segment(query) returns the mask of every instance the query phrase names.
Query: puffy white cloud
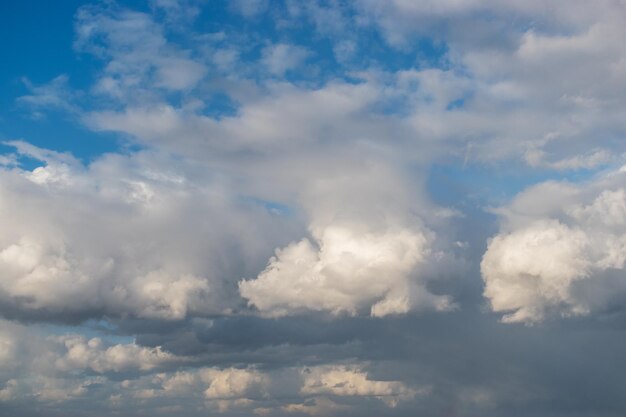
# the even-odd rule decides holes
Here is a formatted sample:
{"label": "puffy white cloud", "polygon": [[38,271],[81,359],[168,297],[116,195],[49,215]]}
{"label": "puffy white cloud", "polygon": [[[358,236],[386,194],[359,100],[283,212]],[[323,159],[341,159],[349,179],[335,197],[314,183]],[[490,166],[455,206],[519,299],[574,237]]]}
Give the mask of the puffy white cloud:
{"label": "puffy white cloud", "polygon": [[[232,409],[241,410],[249,410],[253,407],[259,407],[259,401],[267,400],[272,381],[269,375],[252,368],[243,369],[199,367],[194,369],[169,373],[161,373],[136,379],[126,380],[121,383],[122,395],[145,401],[170,399],[176,401],[183,399],[190,400],[196,398],[204,398],[204,408],[219,412],[225,412]],[[116,401],[120,402],[122,398]]]}
{"label": "puffy white cloud", "polygon": [[481,264],[481,269],[486,283],[485,296],[490,299],[492,309],[497,312],[514,311],[514,313],[505,316],[503,321],[532,321],[542,318],[546,306],[556,306],[572,313],[583,313],[585,308],[571,301],[571,288],[574,281],[586,278],[588,274],[589,262],[585,257],[589,242],[585,233],[579,230],[573,230],[555,220],[540,222],[509,234],[496,236],[491,241]]}
{"label": "puffy white cloud", "polygon": [[67,351],[55,362],[56,367],[61,370],[84,369],[90,369],[99,373],[103,373],[112,371],[119,372],[130,370],[148,371],[166,365],[184,361],[184,358],[178,358],[171,354],[163,351],[159,348],[148,348],[139,346],[135,344],[119,344],[106,346],[100,338],[92,338],[87,340],[80,335],[58,337],[58,342],[63,344]]}
{"label": "puffy white cloud", "polygon": [[[0,239],[0,303],[3,310],[13,315],[62,320],[74,320],[105,315],[113,317],[136,317],[171,320],[185,318],[189,313],[202,314],[230,309],[238,304],[236,290],[227,290],[229,280],[236,281],[246,268],[242,263],[233,261],[236,254],[244,254],[252,266],[267,254],[261,242],[272,235],[269,225],[282,219],[254,204],[241,204],[218,184],[211,185],[203,179],[188,180],[184,171],[190,167],[170,165],[168,171],[160,168],[165,160],[156,154],[128,157],[109,155],[86,167],[70,157],[18,143],[20,153],[44,160],[44,165],[33,170],[7,169],[0,172],[0,211],[3,217]],[[262,229],[268,231],[257,240],[253,231]],[[245,240],[238,230],[248,229]]]}
{"label": "puffy white cloud", "polygon": [[[58,334],[59,330],[42,325],[21,325],[0,319],[0,402],[22,401],[27,398],[46,403],[62,403],[88,397],[94,388],[107,396],[105,407],[117,407],[124,403],[162,401],[179,401],[183,399],[201,399],[197,406],[203,405],[209,409],[225,411],[235,407],[247,409],[255,402],[267,398],[272,381],[269,375],[252,368],[243,369],[231,368],[212,368],[199,366],[191,358],[177,356],[158,347],[154,348],[141,346],[133,342],[121,344],[117,338],[110,340],[105,336],[88,338],[77,334],[50,335],[50,331]],[[182,366],[190,368],[173,372],[166,372]],[[98,393],[94,400],[99,402],[102,398]],[[121,374],[128,379],[120,381]]]}
{"label": "puffy white cloud", "polygon": [[[335,314],[343,312],[354,314],[367,308],[372,316],[405,313],[411,308],[411,275],[428,254],[426,237],[421,233],[408,230],[390,231],[378,234],[365,231],[355,231],[348,227],[331,226],[318,230],[311,230],[316,242],[315,246],[307,238],[277,251],[276,257],[272,258],[267,268],[255,280],[243,281],[239,284],[241,295],[246,298],[265,315],[275,317],[306,310],[330,311]],[[446,301],[439,300],[443,308]]]}
{"label": "puffy white cloud", "polygon": [[577,315],[604,310],[615,305],[626,295],[626,282],[623,277],[626,258],[626,178],[623,172],[616,170],[587,183],[575,184],[547,183],[532,187],[521,194],[507,207],[499,210],[505,221],[499,233],[491,239],[481,264],[481,268],[485,284],[485,293],[494,311],[507,313],[502,320],[509,322],[533,322],[542,320],[546,314]]}
{"label": "puffy white cloud", "polygon": [[[380,81],[375,79],[356,84],[336,82],[315,90],[302,90],[292,85],[274,84],[268,86],[269,97],[247,99],[237,115],[216,120],[166,106],[150,109],[129,109],[124,113],[103,112],[91,114],[88,119],[98,128],[119,130],[133,134],[146,142],[171,147],[170,136],[182,137],[184,142],[177,142],[175,150],[193,158],[204,155],[227,172],[234,173],[240,178],[238,186],[267,200],[278,199],[300,208],[309,215],[311,239],[304,239],[281,250],[256,280],[243,281],[240,285],[241,294],[268,316],[279,316],[307,310],[318,310],[356,314],[365,311],[376,316],[407,312],[414,307],[441,310],[450,309],[451,299],[432,295],[425,287],[426,278],[417,271],[431,260],[443,256],[441,250],[431,248],[438,235],[430,230],[440,227],[433,218],[439,209],[432,206],[402,169],[407,160],[426,158],[429,151],[422,149],[418,156],[399,155],[388,139],[390,134],[402,144],[410,128],[396,118],[383,116],[375,120],[366,116],[372,107],[388,99],[411,100],[404,87],[414,84],[414,74],[408,72],[394,78],[394,87],[380,91]],[[438,73],[418,74],[419,82],[438,91],[437,106],[445,107],[455,94],[452,87],[439,88]],[[244,162],[240,158],[241,151],[246,156]]]}
{"label": "puffy white cloud", "polygon": [[32,394],[39,402],[51,402],[56,403],[63,402],[82,397],[87,393],[91,385],[97,385],[102,384],[105,380],[100,377],[90,377],[83,379],[69,379],[41,376],[35,379],[31,386]]}
{"label": "puffy white cloud", "polygon": [[417,391],[407,386],[403,383],[399,381],[385,381],[373,380],[368,377],[368,373],[357,367],[352,367],[328,365],[310,368],[305,368],[302,372],[304,382],[300,392],[306,395],[317,395],[352,396],[362,396],[375,397],[383,401],[390,407],[395,407],[399,401],[408,399],[416,395]]}
{"label": "puffy white cloud", "polygon": [[325,311],[334,314],[346,313],[350,315],[367,314],[380,317],[392,314],[402,314],[414,309],[448,310],[452,305],[450,297],[432,294],[425,286],[430,277],[424,273],[425,267],[443,255],[433,248],[436,234],[422,225],[419,217],[410,211],[426,210],[427,203],[417,200],[415,195],[404,193],[406,186],[394,170],[385,165],[375,163],[358,169],[344,165],[340,178],[320,174],[302,193],[302,203],[310,214],[311,222],[309,229],[314,242],[306,238],[278,250],[275,257],[271,258],[266,269],[254,279],[239,282],[240,293],[265,316],[277,317],[309,311]]}
{"label": "puffy white cloud", "polygon": [[249,369],[240,369],[230,368],[221,370],[211,369],[207,369],[200,372],[201,379],[209,384],[207,389],[204,392],[204,396],[208,399],[214,400],[240,398],[246,398],[251,395],[258,395],[267,389],[270,380],[267,376],[255,370]]}

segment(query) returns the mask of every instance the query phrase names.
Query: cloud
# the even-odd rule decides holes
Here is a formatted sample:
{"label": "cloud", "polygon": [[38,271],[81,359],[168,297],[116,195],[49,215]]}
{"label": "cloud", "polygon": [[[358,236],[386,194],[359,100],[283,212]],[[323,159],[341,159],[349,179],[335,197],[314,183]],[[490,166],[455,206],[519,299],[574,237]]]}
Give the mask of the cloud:
{"label": "cloud", "polygon": [[257,16],[266,10],[268,6],[267,0],[234,0],[230,5],[231,8],[246,18],[252,18]]}
{"label": "cloud", "polygon": [[626,294],[626,287],[621,276],[626,263],[626,258],[623,254],[626,243],[624,235],[626,223],[626,195],[623,171],[612,171],[588,182],[579,184],[547,183],[534,186],[520,194],[510,205],[499,211],[505,221],[499,233],[491,239],[481,264],[481,268],[485,284],[485,294],[495,312],[505,312],[504,321],[529,323],[540,321],[551,312],[565,316],[584,315],[617,307]]}
{"label": "cloud", "polygon": [[[316,416],[321,415],[332,415],[335,413],[346,413],[349,409],[349,407],[341,404],[338,404],[327,398],[322,397],[320,398],[313,398],[312,400],[301,403],[293,403],[282,406],[282,410],[288,413],[296,413]],[[271,415],[271,413],[276,411],[269,409],[264,409],[260,408],[255,410],[255,413],[261,415]]]}
{"label": "cloud", "polygon": [[437,236],[421,224],[420,218],[410,211],[427,210],[420,206],[419,196],[403,194],[405,185],[396,172],[385,164],[373,162],[352,172],[347,164],[342,167],[342,177],[320,176],[303,190],[301,200],[310,217],[309,229],[314,242],[306,238],[278,250],[264,271],[253,280],[244,280],[239,283],[240,293],[265,316],[276,317],[310,311],[325,311],[334,314],[346,313],[352,315],[364,313],[379,317],[391,314],[403,314],[412,309],[436,310],[444,311],[453,307],[450,297],[432,294],[425,285],[431,277],[424,273],[426,263],[434,262],[443,255],[432,248]]}
{"label": "cloud", "polygon": [[15,396],[17,389],[17,382],[15,379],[11,379],[5,382],[3,389],[2,387],[0,390],[0,401],[6,401],[11,400]]}
{"label": "cloud", "polygon": [[[82,58],[61,76],[42,86],[25,82],[28,93],[16,101],[36,115],[49,107],[69,113],[89,131],[81,130],[86,144],[101,132],[112,132],[120,147],[113,153],[93,156],[89,162],[20,141],[7,143],[8,154],[0,156],[0,315],[13,321],[0,324],[0,415],[51,415],[296,415],[360,416],[545,414],[571,416],[573,409],[603,417],[625,408],[619,364],[625,347],[619,329],[623,320],[626,196],[622,170],[590,176],[620,160],[624,123],[624,5],[613,1],[442,1],[266,2],[207,2],[191,0],[151,0],[139,11],[110,2],[79,8],[75,20],[75,50]],[[553,181],[528,188],[509,203],[502,202],[523,186],[548,178],[575,178],[578,182]],[[537,323],[552,317],[571,317],[541,326],[504,326],[493,317],[509,322]],[[481,209],[498,200],[499,225]],[[486,299],[496,315],[485,314],[479,307]]]}
{"label": "cloud", "polygon": [[267,377],[256,371],[252,370],[228,369],[224,370],[207,370],[203,372],[201,378],[206,381],[209,381],[209,387],[204,391],[204,396],[209,399],[228,399],[245,397],[250,392],[256,390],[261,392],[266,389],[269,382]]}
{"label": "cloud", "polygon": [[272,74],[278,76],[284,76],[286,72],[295,70],[304,62],[309,54],[307,50],[302,47],[281,43],[277,44],[271,45],[263,49],[261,62],[265,65],[268,71]]}
{"label": "cloud", "polygon": [[[229,257],[211,258],[219,253],[227,235],[234,239],[227,253],[248,253],[260,263],[266,253],[261,244],[248,233],[244,243],[236,231],[248,221],[255,223],[248,232],[282,219],[254,204],[239,204],[231,194],[220,191],[221,186],[205,188],[208,184],[191,182],[171,164],[169,172],[161,169],[163,161],[155,154],[136,155],[129,158],[112,155],[103,158],[86,167],[70,157],[23,144],[16,144],[21,152],[43,160],[45,164],[30,171],[17,168],[0,171],[3,199],[0,208],[4,214],[0,250],[0,309],[8,316],[72,321],[101,316],[180,320],[191,314],[204,314],[235,308],[238,303],[236,293],[226,297],[229,280],[235,280],[245,272],[241,263],[229,263]],[[220,228],[214,223],[223,215]]]}
{"label": "cloud", "polygon": [[[205,75],[207,71],[205,65],[190,57],[190,51],[182,49],[166,40],[163,27],[148,14],[124,9],[112,3],[107,6],[84,6],[78,10],[76,21],[76,39],[74,45],[77,51],[89,53],[106,61],[106,66],[95,87],[95,91],[122,100],[136,100],[138,95],[144,97],[151,94],[147,91],[152,88],[173,91],[187,90],[195,86]],[[172,10],[173,5],[169,5],[165,10]],[[157,2],[156,6],[167,6]]]}
{"label": "cloud", "polygon": [[149,371],[167,364],[182,362],[181,358],[177,358],[157,347],[152,349],[139,346],[135,344],[119,344],[106,347],[101,338],[94,338],[87,340],[83,336],[71,335],[57,338],[58,342],[63,344],[67,351],[64,355],[56,360],[55,364],[57,368],[62,370],[83,369],[90,369],[98,373],[119,372],[135,369],[142,371]]}
{"label": "cloud", "polygon": [[[360,233],[340,226],[330,226],[324,229],[312,231],[317,248],[307,239],[297,242],[277,251],[276,257],[270,260],[268,267],[255,280],[243,281],[239,284],[241,295],[265,315],[277,317],[301,311],[312,310],[329,311],[334,314],[344,313],[355,314],[367,307],[372,316],[407,313],[411,307],[411,274],[427,254],[425,235],[404,230],[392,231],[382,234],[364,232]],[[448,305],[446,298],[431,297],[435,308],[446,309]]]}
{"label": "cloud", "polygon": [[301,389],[302,394],[313,395],[329,394],[335,396],[361,396],[374,397],[383,401],[390,407],[395,407],[399,401],[413,397],[418,392],[397,381],[378,381],[370,379],[367,373],[358,368],[353,368],[329,365],[315,368],[307,368],[302,371],[304,383]]}
{"label": "cloud", "polygon": [[64,74],[56,77],[46,84],[40,85],[35,85],[25,77],[22,80],[30,94],[24,95],[17,98],[16,101],[19,105],[29,108],[32,112],[32,116],[36,119],[44,116],[43,110],[59,110],[71,113],[77,112],[80,109],[74,104],[76,92],[68,86],[69,77]]}

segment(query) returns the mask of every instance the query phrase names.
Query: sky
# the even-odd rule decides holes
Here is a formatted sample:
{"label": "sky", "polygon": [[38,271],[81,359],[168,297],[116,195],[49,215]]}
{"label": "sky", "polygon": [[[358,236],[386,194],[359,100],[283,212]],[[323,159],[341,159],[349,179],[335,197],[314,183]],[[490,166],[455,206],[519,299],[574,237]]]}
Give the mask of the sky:
{"label": "sky", "polygon": [[29,417],[132,416],[525,417],[618,417],[626,412],[626,96],[626,2],[619,0],[387,0],[140,0],[64,1],[22,0],[0,3],[0,415]]}

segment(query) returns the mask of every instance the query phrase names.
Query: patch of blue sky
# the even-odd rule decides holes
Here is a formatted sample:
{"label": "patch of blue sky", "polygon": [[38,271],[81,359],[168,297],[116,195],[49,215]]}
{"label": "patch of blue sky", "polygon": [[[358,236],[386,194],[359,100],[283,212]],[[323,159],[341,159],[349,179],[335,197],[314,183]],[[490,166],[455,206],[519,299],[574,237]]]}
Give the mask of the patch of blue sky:
{"label": "patch of blue sky", "polygon": [[565,181],[573,183],[586,182],[607,168],[603,165],[592,169],[583,169],[563,171],[557,171],[549,169],[531,168],[520,162],[507,161],[496,166],[488,164],[463,164],[461,160],[446,164],[433,164],[430,169],[426,185],[429,194],[435,202],[443,205],[463,208],[480,206],[484,208],[495,207],[505,204],[522,191],[530,186],[547,181]]}
{"label": "patch of blue sky", "polygon": [[0,141],[23,139],[37,146],[63,152],[68,150],[84,161],[88,161],[103,153],[117,150],[119,145],[113,135],[95,134],[82,127],[76,120],[62,112],[42,112],[20,105],[16,99],[29,93],[24,77],[36,85],[47,83],[61,74],[67,74],[71,86],[78,89],[90,87],[97,63],[89,57],[83,54],[77,56],[72,48],[74,36],[73,23],[76,10],[85,2],[74,0],[56,2],[26,0],[0,2],[0,49],[4,56],[0,71]]}
{"label": "patch of blue sky", "polygon": [[268,212],[273,215],[280,216],[291,216],[295,215],[296,209],[290,206],[276,201],[272,201],[253,197],[245,196],[241,196],[240,201],[245,204],[261,207]]}
{"label": "patch of blue sky", "polygon": [[203,108],[199,113],[205,116],[210,117],[216,120],[220,120],[227,117],[233,117],[237,115],[239,107],[237,102],[225,92],[221,91],[214,91],[203,100]]}
{"label": "patch of blue sky", "polygon": [[[322,33],[316,27],[314,22],[303,13],[297,17],[289,17],[283,2],[272,2],[267,11],[256,16],[246,17],[236,13],[223,1],[209,3],[203,11],[196,26],[200,33],[224,33],[224,46],[229,44],[237,49],[243,62],[252,66],[251,74],[259,79],[266,77],[256,64],[261,58],[263,49],[274,44],[282,43],[301,47],[306,49],[308,53],[301,66],[285,72],[284,79],[296,83],[302,82],[323,84],[332,79],[344,79],[353,80],[353,72],[374,68],[384,71],[394,71],[416,68],[447,67],[446,55],[449,49],[445,43],[426,37],[421,38],[401,48],[391,47],[376,28],[357,25],[355,12],[348,7],[340,8],[347,27],[335,33]],[[354,50],[348,50],[343,56],[338,45],[353,45]]]}
{"label": "patch of blue sky", "polygon": [[0,142],[0,155],[9,156],[13,159],[15,163],[8,166],[9,168],[13,168],[17,167],[20,169],[25,170],[32,171],[38,167],[45,166],[45,162],[27,155],[24,155],[16,152],[14,147],[5,143]]}
{"label": "patch of blue sky", "polygon": [[465,106],[465,103],[469,97],[470,96],[466,96],[453,100],[446,106],[446,110],[451,111],[449,110],[454,110],[462,108]]}
{"label": "patch of blue sky", "polygon": [[[10,120],[0,119],[0,141],[6,141],[22,139],[36,146],[60,152],[69,152],[84,163],[88,163],[104,153],[117,151],[122,149],[117,135],[90,131],[79,123],[53,114],[35,121],[22,111],[13,110],[8,114],[12,115]],[[5,148],[0,148],[0,153],[4,153]]]}
{"label": "patch of blue sky", "polygon": [[41,333],[46,336],[59,336],[71,334],[77,334],[89,339],[97,337],[103,339],[106,343],[113,344],[131,344],[135,342],[135,337],[131,335],[117,334],[117,328],[109,322],[105,320],[98,320],[92,319],[78,326],[58,324],[42,324],[38,326]]}

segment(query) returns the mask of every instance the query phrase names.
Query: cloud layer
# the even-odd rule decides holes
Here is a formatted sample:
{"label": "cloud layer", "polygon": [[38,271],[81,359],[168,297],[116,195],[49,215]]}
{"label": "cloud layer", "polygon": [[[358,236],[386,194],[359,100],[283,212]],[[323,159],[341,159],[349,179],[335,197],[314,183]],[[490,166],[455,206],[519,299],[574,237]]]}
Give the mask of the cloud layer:
{"label": "cloud layer", "polygon": [[[618,416],[625,409],[623,368],[626,243],[626,173],[624,159],[625,6],[621,1],[389,1],[351,0],[207,2],[196,0],[108,1],[80,6],[38,4],[33,0],[0,14],[0,27],[9,28],[11,56],[0,75],[0,219],[0,414],[31,417],[134,415],[317,416]],[[64,25],[68,33],[42,31],[38,13],[44,13],[46,22]],[[56,61],[33,55],[49,44]]]}

